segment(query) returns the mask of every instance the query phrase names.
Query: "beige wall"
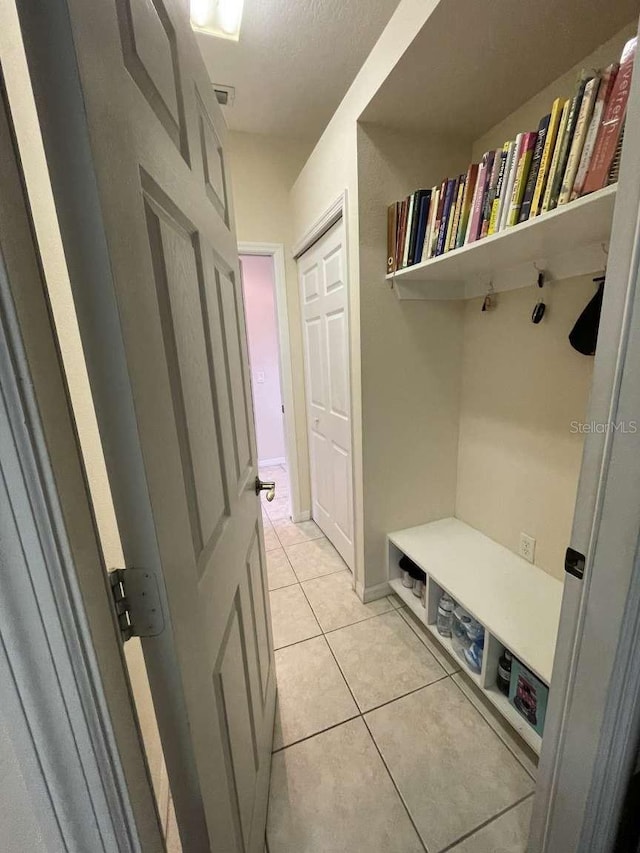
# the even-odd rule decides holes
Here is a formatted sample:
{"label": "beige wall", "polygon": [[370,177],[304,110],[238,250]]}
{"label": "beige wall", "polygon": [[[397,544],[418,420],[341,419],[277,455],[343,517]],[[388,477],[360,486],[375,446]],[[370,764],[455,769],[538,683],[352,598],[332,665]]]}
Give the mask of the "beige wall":
{"label": "beige wall", "polygon": [[228,135],[228,156],[234,200],[237,236],[238,242],[280,243],[284,245],[287,300],[293,383],[295,429],[298,437],[297,462],[299,481],[299,504],[302,511],[310,511],[309,460],[307,442],[304,377],[302,357],[302,341],[296,264],[293,258],[294,233],[290,195],[291,188],[311,149],[310,142],[279,137],[233,132]]}
{"label": "beige wall", "polygon": [[399,301],[386,280],[386,206],[420,186],[431,186],[445,174],[459,171],[468,159],[468,147],[452,141],[426,141],[423,135],[412,135],[365,124],[358,129],[358,159],[361,371],[363,436],[364,539],[367,588],[374,588],[386,580],[385,533],[454,514],[455,504],[462,341],[463,303],[448,301]]}
{"label": "beige wall", "polygon": [[[105,563],[108,568],[123,566],[124,561],[88,379],[80,337],[39,128],[18,21],[13,3],[6,3],[3,12],[3,25],[0,29],[0,55],[34,222],[35,230],[61,351]],[[125,654],[156,796],[168,791],[162,751],[140,643],[136,638],[125,645]]]}
{"label": "beige wall", "polygon": [[[551,284],[544,290],[548,306],[543,323],[534,327],[529,318],[539,294],[536,286],[499,295],[496,311],[482,314],[480,300],[472,300],[465,305],[463,363],[456,515],[517,553],[521,531],[536,537],[536,564],[559,579],[563,578],[564,552],[569,542],[584,436],[571,431],[571,422],[585,420],[593,370],[593,359],[578,354],[566,340],[573,324],[596,290],[590,275]],[[582,68],[600,67],[618,59],[624,42],[635,32],[635,25],[630,25],[478,140],[472,148],[476,161],[485,150],[497,147],[523,129],[535,129],[556,96],[568,97],[574,90],[577,75]]]}

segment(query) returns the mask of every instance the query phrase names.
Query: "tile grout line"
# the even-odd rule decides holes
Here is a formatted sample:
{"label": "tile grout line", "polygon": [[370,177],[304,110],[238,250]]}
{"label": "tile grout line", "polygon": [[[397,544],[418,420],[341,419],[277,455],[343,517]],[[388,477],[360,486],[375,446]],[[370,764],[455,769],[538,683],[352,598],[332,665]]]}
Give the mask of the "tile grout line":
{"label": "tile grout line", "polygon": [[[485,724],[494,734],[517,762],[534,784],[537,785],[537,780],[520,758],[515,750],[511,746],[489,723],[473,701],[467,695],[457,682],[452,677],[452,682],[477,713]],[[456,674],[464,672],[460,670]]]}
{"label": "tile grout line", "polygon": [[389,778],[397,794],[399,799],[402,804],[419,841],[425,853],[429,853],[426,843],[423,839],[421,834],[418,829],[405,800],[398,786],[376,741],[367,722],[366,718],[362,714],[362,719],[368,734],[381,760]]}
{"label": "tile grout line", "polygon": [[464,834],[438,852],[441,853],[447,853],[466,840],[472,837],[495,821],[507,814],[512,810],[516,808],[533,796],[535,792],[531,792],[494,815],[468,832]]}
{"label": "tile grout line", "polygon": [[321,734],[328,732],[345,724],[360,718],[362,715],[358,709],[358,713],[348,717],[338,722],[332,724],[320,730],[273,750],[271,755],[275,755],[297,745],[305,742]]}

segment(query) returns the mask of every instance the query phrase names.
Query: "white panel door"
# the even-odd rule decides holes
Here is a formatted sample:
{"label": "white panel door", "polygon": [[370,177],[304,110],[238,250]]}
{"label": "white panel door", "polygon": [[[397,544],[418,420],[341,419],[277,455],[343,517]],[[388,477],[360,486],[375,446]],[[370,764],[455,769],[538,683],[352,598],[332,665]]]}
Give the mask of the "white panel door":
{"label": "white panel door", "polygon": [[302,312],[312,493],[312,514],[314,519],[339,552],[349,567],[353,569],[354,554],[353,535],[353,508],[352,457],[348,317],[348,296],[344,223],[341,218],[324,236],[299,258],[298,264]]}
{"label": "white panel door", "polygon": [[84,347],[127,565],[148,568],[156,574],[165,612],[163,632],[142,642],[185,853],[263,853],[275,702],[275,681],[260,504],[255,492],[256,454],[241,284],[225,154],[226,127],[189,24],[188,4],[182,0],[55,0],[21,4],[20,14]]}

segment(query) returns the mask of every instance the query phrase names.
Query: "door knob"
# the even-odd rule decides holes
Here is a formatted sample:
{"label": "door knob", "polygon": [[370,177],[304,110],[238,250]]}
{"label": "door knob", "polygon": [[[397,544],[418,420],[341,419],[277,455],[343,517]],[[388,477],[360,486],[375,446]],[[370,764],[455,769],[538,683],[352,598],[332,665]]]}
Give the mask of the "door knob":
{"label": "door knob", "polygon": [[274,501],[276,489],[276,482],[261,481],[259,477],[256,477],[255,484],[255,492],[258,496],[262,490],[267,492],[266,498],[268,502]]}

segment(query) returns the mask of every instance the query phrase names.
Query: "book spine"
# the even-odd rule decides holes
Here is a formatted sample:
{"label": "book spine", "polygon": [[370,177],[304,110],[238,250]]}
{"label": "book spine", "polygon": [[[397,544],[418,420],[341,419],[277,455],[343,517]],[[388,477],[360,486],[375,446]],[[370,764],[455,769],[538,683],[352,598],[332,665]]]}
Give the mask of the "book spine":
{"label": "book spine", "polygon": [[585,182],[584,189],[585,194],[601,188],[606,185],[609,173],[617,147],[622,126],[625,117],[636,48],[636,38],[633,38],[624,48],[619,71],[607,105],[598,136],[595,149]]}
{"label": "book spine", "polygon": [[447,250],[453,250],[456,246],[457,234],[459,227],[462,204],[466,182],[466,174],[460,174],[459,179],[452,228],[450,237],[448,241]]}
{"label": "book spine", "polygon": [[506,159],[502,185],[500,191],[499,204],[498,206],[494,233],[499,232],[504,226],[504,220],[505,210],[508,206],[510,199],[507,194],[512,167],[516,151],[516,140],[510,140],[508,144],[508,150]]}
{"label": "book spine", "polygon": [[404,235],[406,227],[407,205],[407,199],[405,199],[400,202],[400,209],[399,222],[397,232],[396,255],[396,271],[402,268],[402,255],[404,243]]}
{"label": "book spine", "polygon": [[582,100],[586,84],[586,80],[582,80],[579,85],[577,93],[571,100],[570,107],[556,171],[552,184],[552,189],[548,209],[554,209],[557,207],[561,190],[565,175],[570,151],[572,145]]}
{"label": "book spine", "polygon": [[538,134],[527,181],[518,218],[518,223],[527,221],[530,215],[532,202],[545,144],[551,116],[549,113],[540,122],[538,129]]}
{"label": "book spine", "polygon": [[582,99],[565,171],[558,200],[558,205],[565,204],[570,201],[572,191],[583,149],[587,132],[595,101],[599,84],[599,77],[594,76],[587,82]]}
{"label": "book spine", "polygon": [[465,244],[472,205],[477,181],[479,164],[471,164],[467,173],[460,220],[456,242],[456,249]]}
{"label": "book spine", "polygon": [[597,96],[584,145],[578,169],[571,194],[571,201],[582,195],[586,178],[595,147],[600,126],[604,111],[617,75],[619,67],[617,63],[613,63],[605,69],[598,91]]}
{"label": "book spine", "polygon": [[445,249],[446,240],[456,183],[456,180],[452,179],[447,182],[445,194],[445,199],[438,237],[436,252],[437,256],[443,254]]}
{"label": "book spine", "polygon": [[550,209],[551,197],[552,192],[561,152],[568,116],[571,101],[568,98],[564,103],[561,116],[555,143],[553,156],[550,167],[545,191],[540,213],[545,213]]}
{"label": "book spine", "polygon": [[419,223],[420,209],[422,199],[426,191],[424,190],[419,190],[414,193],[414,204],[413,217],[409,241],[409,247],[407,263],[408,266],[415,264],[417,235]]}
{"label": "book spine", "polygon": [[435,256],[437,253],[437,246],[445,201],[446,191],[448,185],[448,181],[446,178],[440,186],[439,203],[436,218],[434,222],[434,229],[432,234],[431,257]]}
{"label": "book spine", "polygon": [[500,227],[499,231],[507,228],[508,216],[512,195],[519,163],[522,152],[523,141],[525,134],[520,132],[516,138],[512,160],[511,161],[509,173],[506,185],[506,193],[501,210]]}
{"label": "book spine", "polygon": [[450,244],[453,227],[453,222],[455,215],[455,206],[456,206],[460,177],[456,178],[452,194],[451,203],[447,218],[445,238],[443,248],[443,253],[448,251]]}
{"label": "book spine", "polygon": [[403,253],[403,262],[402,264],[403,268],[408,266],[409,251],[413,222],[416,194],[412,193],[409,197],[408,202],[408,208],[406,229],[404,238]]}
{"label": "book spine", "polygon": [[493,204],[496,194],[497,181],[499,176],[502,153],[502,149],[498,149],[493,152],[493,159],[490,178],[488,182],[486,195],[483,207],[480,231],[480,238],[486,237],[488,233],[491,214]]}
{"label": "book spine", "polygon": [[553,101],[550,117],[549,127],[547,131],[545,143],[529,214],[529,218],[535,217],[540,214],[546,188],[549,173],[554,152],[563,107],[563,103],[562,99],[558,98]]}
{"label": "book spine", "polygon": [[387,219],[387,275],[396,271],[396,250],[397,238],[398,216],[399,203],[395,202],[388,206]]}
{"label": "book spine", "polygon": [[422,257],[430,202],[431,190],[425,190],[422,194],[419,207],[418,220],[414,258],[414,263],[419,263]]}
{"label": "book spine", "polygon": [[488,166],[490,151],[484,154],[480,164],[474,197],[472,210],[471,210],[466,243],[475,242],[479,238],[482,211],[487,183],[489,177]]}
{"label": "book spine", "polygon": [[523,197],[532,159],[537,136],[537,132],[527,132],[524,135],[521,151],[513,187],[507,220],[507,226],[510,227],[517,224]]}
{"label": "book spine", "polygon": [[431,193],[431,200],[429,212],[429,215],[422,256],[423,261],[428,260],[431,256],[432,237],[435,219],[439,203],[439,199],[440,191],[438,186],[433,186]]}
{"label": "book spine", "polygon": [[506,169],[509,157],[510,142],[505,142],[500,153],[498,177],[496,184],[494,196],[491,206],[491,210],[487,234],[491,235],[496,232],[499,218],[500,202],[502,195]]}

